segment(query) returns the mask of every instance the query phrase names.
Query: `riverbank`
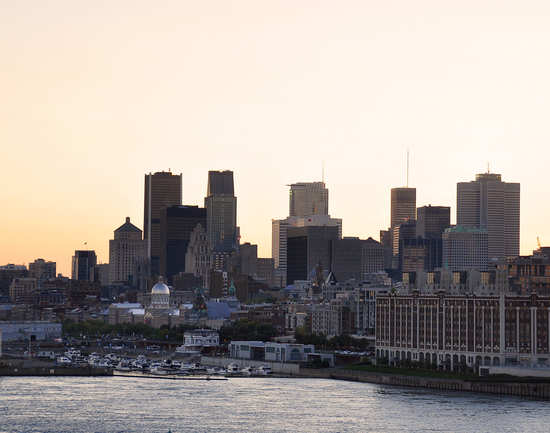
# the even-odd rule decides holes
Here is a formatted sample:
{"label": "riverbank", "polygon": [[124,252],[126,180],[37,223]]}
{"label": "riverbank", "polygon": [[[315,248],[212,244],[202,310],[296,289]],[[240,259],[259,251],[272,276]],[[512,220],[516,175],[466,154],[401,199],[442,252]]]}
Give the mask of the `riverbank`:
{"label": "riverbank", "polygon": [[54,363],[48,362],[29,360],[11,360],[7,361],[0,361],[0,376],[113,376],[113,370],[108,368],[104,368],[87,366],[83,367],[63,366],[59,366]]}
{"label": "riverbank", "polygon": [[464,379],[407,375],[358,370],[334,368],[324,369],[316,369],[300,368],[298,375],[302,377],[321,378],[371,383],[387,385],[425,388],[443,391],[454,391],[484,393],[550,400],[550,383],[533,381],[528,378],[523,379],[500,377],[490,379],[478,378]]}

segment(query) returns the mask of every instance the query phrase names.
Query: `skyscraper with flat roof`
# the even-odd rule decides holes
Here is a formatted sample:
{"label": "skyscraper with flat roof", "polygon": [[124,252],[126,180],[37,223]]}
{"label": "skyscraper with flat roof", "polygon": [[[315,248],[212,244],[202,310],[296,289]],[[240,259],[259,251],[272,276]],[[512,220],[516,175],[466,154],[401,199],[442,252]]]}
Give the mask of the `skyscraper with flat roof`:
{"label": "skyscraper with flat roof", "polygon": [[237,218],[237,199],[234,194],[234,184],[233,171],[209,171],[208,176],[208,181],[207,196],[205,197],[206,219],[206,227],[210,246],[213,250],[222,251],[230,251],[236,248],[238,243]]}
{"label": "skyscraper with flat roof", "polygon": [[328,190],[326,187],[324,182],[301,182],[290,185],[289,200],[289,216],[304,217],[315,215],[328,215]]}
{"label": "skyscraper with flat roof", "polygon": [[165,208],[170,206],[182,204],[182,174],[175,175],[170,172],[156,172],[155,174],[145,174],[144,205],[144,238],[147,250],[147,256],[150,261],[151,275],[159,275],[160,271],[160,252],[161,244],[160,225],[161,211]]}
{"label": "skyscraper with flat roof", "polygon": [[486,229],[488,236],[488,255],[489,259],[518,256],[520,241],[520,183],[501,182],[501,174],[488,173],[478,174],[475,181],[457,183],[457,225]]}
{"label": "skyscraper with flat roof", "polygon": [[206,227],[206,209],[196,206],[178,205],[165,208],[161,211],[161,238],[160,261],[160,271],[171,283],[173,276],[181,272],[189,272],[186,268],[186,255],[191,238],[192,233],[199,223],[202,227]]}
{"label": "skyscraper with flat roof", "polygon": [[410,220],[416,220],[416,188],[400,187],[400,188],[391,188],[391,228]]}
{"label": "skyscraper with flat roof", "polygon": [[72,279],[82,281],[95,281],[95,267],[97,263],[97,258],[96,254],[94,250],[76,250],[75,254],[72,258]]}

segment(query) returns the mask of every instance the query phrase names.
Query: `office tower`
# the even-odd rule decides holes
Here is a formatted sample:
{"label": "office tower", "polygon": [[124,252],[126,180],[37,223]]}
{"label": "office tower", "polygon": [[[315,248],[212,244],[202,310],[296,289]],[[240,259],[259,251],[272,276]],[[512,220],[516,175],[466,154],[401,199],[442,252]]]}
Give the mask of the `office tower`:
{"label": "office tower", "polygon": [[488,260],[488,233],[486,229],[473,227],[455,226],[445,230],[442,237],[443,241],[443,267],[453,271],[465,271],[473,269],[481,271],[487,270]]}
{"label": "office tower", "polygon": [[33,262],[29,264],[29,277],[34,278],[40,283],[40,282],[56,278],[56,262],[46,261],[42,258],[38,258]]}
{"label": "office tower", "polygon": [[287,284],[291,284],[296,280],[307,280],[309,276],[313,274],[317,266],[320,265],[324,271],[330,271],[332,267],[332,258],[333,242],[339,239],[338,226],[306,226],[304,227],[289,227],[287,231]]}
{"label": "office tower", "polygon": [[97,258],[94,250],[76,250],[75,254],[72,258],[72,279],[82,281],[95,281],[95,267],[97,263]]}
{"label": "office tower", "polygon": [[370,237],[362,242],[362,248],[361,252],[362,258],[361,264],[362,268],[362,279],[366,279],[366,275],[382,271],[385,269],[385,253],[384,246],[379,242]]}
{"label": "office tower", "polygon": [[249,276],[254,278],[256,277],[258,261],[258,245],[249,243],[245,243],[240,245],[238,253],[238,265],[240,269],[240,274]]}
{"label": "office tower", "polygon": [[487,173],[477,174],[475,181],[457,183],[457,225],[486,229],[488,234],[488,255],[489,259],[519,256],[520,232],[520,183],[501,182],[501,174]]}
{"label": "office tower", "polygon": [[200,277],[202,280],[203,287],[208,287],[208,276],[210,272],[212,255],[210,250],[206,231],[202,224],[198,224],[193,230],[190,236],[188,247],[185,257],[185,270],[187,273],[191,273],[196,277]]}
{"label": "office tower", "polygon": [[304,217],[315,215],[328,215],[328,190],[325,186],[325,182],[301,182],[301,183],[290,184],[289,207],[289,216]]}
{"label": "office tower", "polygon": [[171,206],[182,204],[182,174],[174,175],[170,172],[157,172],[157,173],[145,175],[144,211],[144,239],[146,243],[146,254],[150,261],[150,271],[152,276],[160,275],[160,221],[162,209]]}
{"label": "office tower", "polygon": [[384,253],[383,246],[378,242],[371,238],[364,240],[357,237],[344,237],[333,242],[332,271],[338,281],[342,282],[350,279],[354,279],[359,282],[364,280],[368,274],[378,272],[384,270]]}
{"label": "office tower", "polygon": [[330,227],[336,227],[338,232],[338,238],[342,238],[342,219],[332,218],[328,215],[313,215],[306,217],[291,217],[281,220],[272,220],[272,255],[275,265],[275,283],[281,287],[286,287],[287,258],[287,231],[289,227],[325,226]]}
{"label": "office tower", "polygon": [[416,236],[422,240],[416,247],[424,246],[425,252],[425,263],[424,270],[431,271],[442,266],[442,235],[445,229],[450,227],[450,207],[438,206],[433,206],[432,205],[417,208],[417,215]]}
{"label": "office tower", "polygon": [[277,287],[286,287],[287,259],[287,232],[289,225],[287,219],[280,220],[274,219],[272,221],[272,256],[274,263],[274,282]]}
{"label": "office tower", "polygon": [[207,216],[206,228],[211,249],[218,251],[230,251],[235,249],[238,243],[238,235],[236,223],[237,219],[237,199],[234,194],[234,183],[232,171],[209,171],[208,176],[208,183],[207,196],[205,199],[205,205]]}
{"label": "office tower", "polygon": [[409,220],[416,220],[416,188],[400,187],[402,188],[391,188],[391,229],[398,225]]}
{"label": "office tower", "polygon": [[398,265],[399,259],[400,251],[403,246],[404,242],[407,241],[416,239],[416,220],[406,220],[408,221],[399,224],[393,228],[392,233],[392,250],[394,261],[394,269],[400,269],[399,264]]}
{"label": "office tower", "polygon": [[270,287],[274,286],[274,260],[271,258],[258,258],[257,263],[256,280],[264,283]]}
{"label": "office tower", "polygon": [[391,269],[392,267],[393,250],[392,241],[392,232],[391,228],[387,230],[380,230],[380,243],[383,247],[384,261],[384,269]]}
{"label": "office tower", "polygon": [[102,284],[106,284],[116,282],[121,282],[133,284],[135,270],[138,265],[146,256],[146,246],[145,242],[142,238],[142,231],[130,222],[130,218],[126,217],[125,223],[123,224],[114,231],[114,239],[109,241],[109,265],[108,270],[109,274],[108,281],[104,281],[105,277],[99,278]]}
{"label": "office tower", "polygon": [[198,224],[207,228],[206,215],[206,209],[195,206],[188,206],[178,205],[164,208],[161,212],[161,221],[160,225],[161,231],[160,266],[160,272],[171,282],[172,276],[181,272],[187,272],[186,267],[186,255],[191,237],[191,235]]}
{"label": "office tower", "polygon": [[417,208],[417,215],[416,234],[417,236],[425,239],[438,238],[440,239],[446,228],[450,227],[450,207],[440,206],[432,206],[430,205]]}

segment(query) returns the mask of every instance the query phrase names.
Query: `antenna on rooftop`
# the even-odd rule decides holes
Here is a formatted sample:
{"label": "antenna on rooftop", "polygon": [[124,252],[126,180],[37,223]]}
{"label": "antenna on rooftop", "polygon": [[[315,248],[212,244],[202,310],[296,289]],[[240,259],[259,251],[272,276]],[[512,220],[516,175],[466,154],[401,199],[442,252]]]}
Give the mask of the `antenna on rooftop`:
{"label": "antenna on rooftop", "polygon": [[409,185],[409,149],[407,149],[407,158],[406,175],[406,186],[408,189]]}
{"label": "antenna on rooftop", "polygon": [[487,163],[487,174],[491,173],[490,172],[490,165],[488,161]]}
{"label": "antenna on rooftop", "polygon": [[322,164],[322,181],[324,184],[325,180],[325,164],[323,159]]}

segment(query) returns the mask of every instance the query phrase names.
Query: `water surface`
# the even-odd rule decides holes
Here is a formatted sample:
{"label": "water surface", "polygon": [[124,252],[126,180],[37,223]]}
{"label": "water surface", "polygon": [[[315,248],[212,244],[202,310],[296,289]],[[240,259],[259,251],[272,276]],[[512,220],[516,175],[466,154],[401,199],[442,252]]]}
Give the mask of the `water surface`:
{"label": "water surface", "polygon": [[0,377],[0,432],[157,432],[161,433],[202,432],[430,432],[548,432],[550,428],[550,403],[484,394],[437,392],[415,388],[403,388],[361,383],[318,379],[251,378],[232,378],[227,381],[178,381],[116,377],[105,378],[71,377]]}

